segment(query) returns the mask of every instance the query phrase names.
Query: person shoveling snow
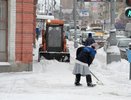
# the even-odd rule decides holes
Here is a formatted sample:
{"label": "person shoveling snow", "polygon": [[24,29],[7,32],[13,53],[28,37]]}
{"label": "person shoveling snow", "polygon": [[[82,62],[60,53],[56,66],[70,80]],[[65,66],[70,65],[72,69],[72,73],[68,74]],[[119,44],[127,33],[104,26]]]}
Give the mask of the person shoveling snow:
{"label": "person shoveling snow", "polygon": [[89,67],[92,63],[95,57],[96,53],[96,49],[98,49],[99,45],[97,43],[93,43],[91,46],[87,46],[78,48],[76,54],[76,62],[74,67],[73,74],[76,75],[75,83],[73,83],[77,86],[81,86],[83,84],[80,84],[80,80],[81,76],[86,76],[86,78],[87,86],[92,87],[93,87],[96,85],[92,83],[92,80],[90,72]]}

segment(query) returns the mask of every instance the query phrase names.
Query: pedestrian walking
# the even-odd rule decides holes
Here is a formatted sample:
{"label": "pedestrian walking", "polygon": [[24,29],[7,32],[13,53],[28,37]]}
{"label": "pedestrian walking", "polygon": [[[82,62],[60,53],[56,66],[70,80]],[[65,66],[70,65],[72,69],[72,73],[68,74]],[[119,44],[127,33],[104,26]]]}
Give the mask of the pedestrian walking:
{"label": "pedestrian walking", "polygon": [[87,86],[92,87],[96,85],[92,83],[92,80],[89,68],[93,61],[95,57],[96,53],[96,49],[100,48],[98,47],[100,46],[96,43],[94,43],[90,46],[87,46],[78,48],[76,54],[76,62],[73,70],[73,74],[76,76],[75,81],[74,85],[75,84],[77,86],[81,86],[82,84],[80,82],[81,76],[86,76],[86,78]]}
{"label": "pedestrian walking", "polygon": [[85,46],[89,46],[94,43],[95,43],[95,41],[93,37],[92,38],[92,33],[88,33],[88,36],[85,42]]}
{"label": "pedestrian walking", "polygon": [[38,21],[36,24],[36,38],[38,41],[40,34],[40,25]]}
{"label": "pedestrian walking", "polygon": [[40,32],[39,28],[36,28],[36,37],[37,41],[39,38]]}

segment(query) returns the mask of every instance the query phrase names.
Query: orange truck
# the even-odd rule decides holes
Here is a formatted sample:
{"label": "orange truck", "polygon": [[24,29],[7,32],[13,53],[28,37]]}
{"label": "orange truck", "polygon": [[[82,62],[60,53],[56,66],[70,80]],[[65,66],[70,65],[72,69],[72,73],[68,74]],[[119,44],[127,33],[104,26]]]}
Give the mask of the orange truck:
{"label": "orange truck", "polygon": [[43,57],[50,60],[51,59],[55,59],[62,62],[70,62],[70,55],[69,50],[67,46],[65,35],[64,30],[64,21],[62,20],[56,19],[52,19],[54,20],[46,20],[45,23],[45,29],[42,33],[42,43],[39,48],[39,52],[38,61],[40,61],[42,57]]}

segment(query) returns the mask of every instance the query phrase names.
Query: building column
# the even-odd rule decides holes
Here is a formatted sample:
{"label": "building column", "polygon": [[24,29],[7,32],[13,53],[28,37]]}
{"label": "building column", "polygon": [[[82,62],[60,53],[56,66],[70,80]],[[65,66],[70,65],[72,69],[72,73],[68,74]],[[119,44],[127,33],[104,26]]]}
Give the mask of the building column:
{"label": "building column", "polygon": [[16,0],[8,0],[8,60],[11,64],[12,63],[15,61],[15,42],[16,28]]}

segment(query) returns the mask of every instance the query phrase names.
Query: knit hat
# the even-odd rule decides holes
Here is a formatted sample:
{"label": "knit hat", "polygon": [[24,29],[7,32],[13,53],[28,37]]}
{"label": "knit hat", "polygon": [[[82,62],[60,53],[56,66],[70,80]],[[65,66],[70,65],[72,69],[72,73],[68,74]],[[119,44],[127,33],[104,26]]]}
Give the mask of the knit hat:
{"label": "knit hat", "polygon": [[88,37],[92,37],[92,33],[88,33]]}
{"label": "knit hat", "polygon": [[97,50],[99,47],[98,43],[94,43],[90,46]]}

